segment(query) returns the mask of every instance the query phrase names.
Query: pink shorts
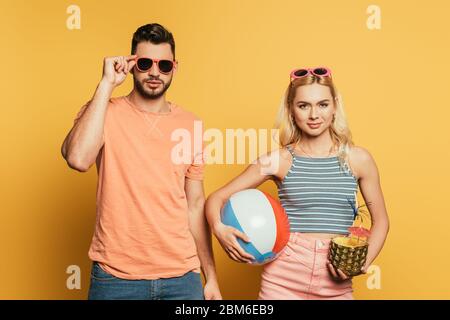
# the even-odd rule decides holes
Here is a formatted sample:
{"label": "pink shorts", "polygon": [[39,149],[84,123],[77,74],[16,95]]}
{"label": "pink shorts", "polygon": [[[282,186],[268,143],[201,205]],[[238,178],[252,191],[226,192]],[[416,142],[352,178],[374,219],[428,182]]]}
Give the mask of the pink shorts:
{"label": "pink shorts", "polygon": [[291,233],[289,241],[287,245],[277,259],[265,265],[262,274],[261,288],[259,293],[258,300],[330,299],[353,300],[353,296],[352,279],[341,281],[334,280],[329,271],[326,264],[327,262],[330,239],[322,239],[303,233]]}

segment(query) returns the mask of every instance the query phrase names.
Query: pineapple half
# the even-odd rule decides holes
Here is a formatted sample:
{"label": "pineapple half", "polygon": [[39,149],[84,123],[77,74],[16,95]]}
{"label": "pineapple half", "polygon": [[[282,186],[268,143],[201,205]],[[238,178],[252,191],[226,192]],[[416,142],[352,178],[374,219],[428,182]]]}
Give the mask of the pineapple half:
{"label": "pineapple half", "polygon": [[355,276],[361,274],[361,268],[365,265],[368,248],[368,243],[366,240],[353,237],[342,236],[333,238],[330,244],[329,258],[331,262],[334,267],[339,269],[344,272],[348,276]]}

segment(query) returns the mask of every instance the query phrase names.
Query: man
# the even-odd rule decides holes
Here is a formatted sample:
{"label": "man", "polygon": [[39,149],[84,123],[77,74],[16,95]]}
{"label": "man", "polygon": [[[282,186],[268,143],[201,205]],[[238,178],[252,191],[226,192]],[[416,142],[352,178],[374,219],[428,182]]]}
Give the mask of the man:
{"label": "man", "polygon": [[[217,281],[211,243],[211,235],[204,216],[203,163],[202,150],[189,153],[189,163],[181,163],[174,158],[175,143],[171,137],[176,130],[187,130],[194,141],[194,125],[199,121],[194,115],[175,104],[166,100],[165,94],[170,85],[177,66],[175,58],[175,44],[172,34],[161,25],[155,23],[142,26],[133,34],[131,55],[104,58],[103,75],[91,101],[82,107],[75,120],[74,125],[62,144],[62,154],[71,168],[85,173],[95,161],[98,173],[96,226],[88,256],[93,260],[89,299],[221,299]],[[133,75],[134,87],[129,95],[111,99],[112,90],[124,82],[129,72]],[[203,289],[200,274],[202,267],[206,282]]]}

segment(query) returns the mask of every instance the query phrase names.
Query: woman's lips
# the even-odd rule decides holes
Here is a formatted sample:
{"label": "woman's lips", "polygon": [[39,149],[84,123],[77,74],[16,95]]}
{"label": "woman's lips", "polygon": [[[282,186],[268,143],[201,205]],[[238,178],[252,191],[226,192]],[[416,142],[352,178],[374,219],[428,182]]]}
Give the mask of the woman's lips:
{"label": "woman's lips", "polygon": [[310,128],[315,129],[320,127],[321,123],[313,124],[314,123],[309,123],[307,124]]}

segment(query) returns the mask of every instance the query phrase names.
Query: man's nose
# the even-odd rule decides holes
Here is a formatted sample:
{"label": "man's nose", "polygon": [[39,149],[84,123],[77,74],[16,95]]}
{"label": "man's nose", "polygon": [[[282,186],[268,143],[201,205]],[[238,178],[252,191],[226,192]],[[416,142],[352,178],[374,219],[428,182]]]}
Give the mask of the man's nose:
{"label": "man's nose", "polygon": [[155,76],[159,76],[159,71],[158,67],[156,63],[154,63],[150,69],[149,71],[149,75],[157,77]]}

